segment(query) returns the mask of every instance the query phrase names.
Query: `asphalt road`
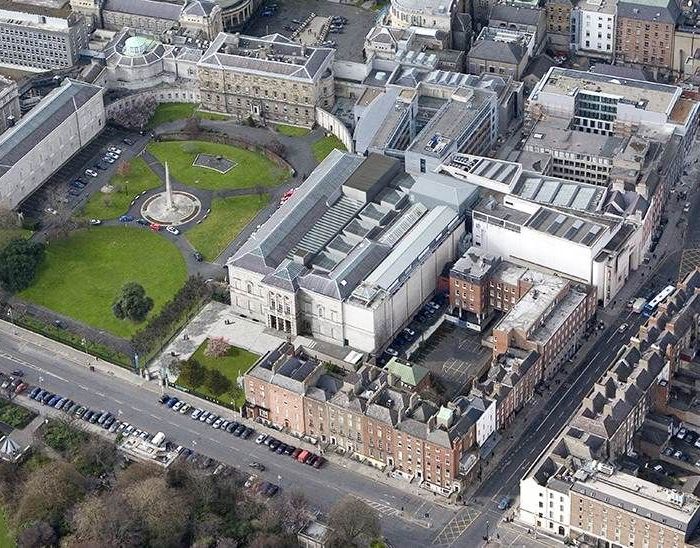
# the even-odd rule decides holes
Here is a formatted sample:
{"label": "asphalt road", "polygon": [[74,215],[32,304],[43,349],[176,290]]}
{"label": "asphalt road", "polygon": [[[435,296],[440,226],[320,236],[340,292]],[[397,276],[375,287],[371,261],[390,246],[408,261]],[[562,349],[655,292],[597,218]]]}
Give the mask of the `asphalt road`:
{"label": "asphalt road", "polygon": [[[333,503],[346,494],[352,494],[361,498],[377,510],[381,518],[384,534],[397,546],[427,546],[438,529],[443,527],[454,515],[455,511],[431,503],[429,498],[416,496],[329,462],[320,470],[294,462],[289,457],[273,454],[265,447],[254,444],[254,436],[247,440],[242,440],[175,412],[158,403],[158,394],[150,386],[140,387],[120,378],[88,369],[62,359],[48,349],[0,332],[0,371],[7,373],[19,368],[24,369],[27,383],[36,384],[68,397],[91,408],[109,410],[121,419],[153,434],[162,430],[170,440],[246,472],[255,472],[247,467],[248,462],[255,460],[265,465],[264,478],[286,489],[299,489],[305,493],[312,506],[326,514]],[[415,522],[424,518],[425,511],[429,511],[432,528],[422,526]],[[399,516],[401,506],[409,520]]]}

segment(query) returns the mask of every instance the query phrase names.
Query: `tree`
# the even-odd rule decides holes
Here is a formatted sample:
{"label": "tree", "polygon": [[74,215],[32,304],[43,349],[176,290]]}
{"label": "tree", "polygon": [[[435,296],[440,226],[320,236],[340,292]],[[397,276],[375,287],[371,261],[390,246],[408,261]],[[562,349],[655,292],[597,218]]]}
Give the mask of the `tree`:
{"label": "tree", "polygon": [[43,521],[37,521],[25,528],[19,535],[17,539],[17,546],[20,548],[33,548],[49,546],[55,546],[57,539],[56,531],[49,522]]}
{"label": "tree", "polygon": [[272,510],[276,513],[280,527],[286,534],[294,534],[300,530],[302,526],[309,522],[311,515],[309,510],[307,501],[303,493],[299,492],[293,492],[289,494],[284,494],[276,499],[275,504],[272,505]]}
{"label": "tree", "polygon": [[217,369],[212,368],[210,369],[205,369],[206,373],[204,383],[205,387],[215,396],[218,396],[228,391],[231,387],[231,381]]}
{"label": "tree", "polygon": [[32,472],[24,484],[22,492],[14,518],[17,525],[29,524],[36,521],[46,521],[52,524],[57,524],[64,514],[84,493],[84,478],[80,475],[72,464],[59,461],[53,461]]}
{"label": "tree", "polygon": [[191,358],[183,362],[181,361],[179,378],[180,382],[185,385],[192,388],[196,388],[200,386],[204,383],[206,375],[206,370],[198,360]]}
{"label": "tree", "polygon": [[331,531],[331,545],[340,547],[367,546],[375,539],[381,536],[380,523],[376,512],[364,502],[352,496],[346,496],[333,506],[330,512],[328,524]]}
{"label": "tree", "polygon": [[144,320],[148,313],[153,307],[153,300],[145,294],[145,290],[140,284],[133,282],[129,282],[122,287],[120,295],[113,304],[112,309],[115,316],[119,319],[124,319],[128,318],[132,321],[139,322]]}
{"label": "tree", "polygon": [[129,162],[123,161],[118,165],[118,166],[116,171],[119,176],[123,177],[127,176],[130,172],[131,170],[131,166]]}
{"label": "tree", "polygon": [[72,520],[74,535],[66,545],[106,546],[135,547],[144,545],[145,536],[140,516],[136,515],[125,501],[121,493],[114,493],[110,492],[102,495],[93,495],[86,499],[75,507]]}
{"label": "tree", "polygon": [[231,349],[231,344],[227,340],[222,337],[213,337],[208,340],[207,346],[205,350],[205,355],[211,357],[219,358],[228,355]]}
{"label": "tree", "polygon": [[142,518],[148,537],[147,545],[154,546],[180,546],[189,525],[190,501],[186,493],[167,487],[164,477],[160,475],[132,485],[129,489],[124,491],[124,497],[133,512]]}
{"label": "tree", "polygon": [[38,268],[42,261],[45,253],[45,248],[43,244],[25,239],[18,238],[10,241],[0,252],[0,284],[6,289],[11,292],[17,292],[29,287],[34,279]]}

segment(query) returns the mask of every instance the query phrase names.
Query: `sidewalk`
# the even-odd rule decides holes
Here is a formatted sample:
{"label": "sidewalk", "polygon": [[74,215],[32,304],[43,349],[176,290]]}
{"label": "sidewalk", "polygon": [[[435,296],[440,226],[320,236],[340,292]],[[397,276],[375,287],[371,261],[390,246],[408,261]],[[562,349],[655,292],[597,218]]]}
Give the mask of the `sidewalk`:
{"label": "sidewalk", "polygon": [[50,351],[54,355],[83,368],[93,367],[95,373],[118,377],[131,383],[157,392],[157,388],[152,388],[150,383],[136,374],[124,368],[105,361],[48,338],[0,319],[0,333],[15,337],[24,342]]}

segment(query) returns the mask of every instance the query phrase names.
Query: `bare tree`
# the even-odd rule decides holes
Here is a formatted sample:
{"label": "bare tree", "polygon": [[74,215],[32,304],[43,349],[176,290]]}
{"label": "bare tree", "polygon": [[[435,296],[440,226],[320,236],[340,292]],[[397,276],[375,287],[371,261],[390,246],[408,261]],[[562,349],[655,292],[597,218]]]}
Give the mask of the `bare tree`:
{"label": "bare tree", "polygon": [[56,532],[49,522],[43,521],[39,521],[33,523],[24,529],[19,535],[17,539],[17,546],[20,548],[31,548],[49,546],[53,546],[57,540]]}
{"label": "bare tree", "polygon": [[74,534],[67,545],[105,546],[135,547],[144,545],[145,537],[139,516],[134,513],[120,494],[107,493],[100,495],[92,495],[76,506],[72,519]]}
{"label": "bare tree", "polygon": [[376,513],[370,506],[355,497],[346,496],[335,504],[330,511],[328,524],[331,529],[331,546],[343,547],[368,546],[375,539],[379,538],[381,534],[380,522]]}
{"label": "bare tree", "polygon": [[54,461],[33,471],[24,484],[22,493],[15,516],[18,525],[39,521],[53,522],[59,519],[67,509],[71,507],[82,495],[84,491],[84,479],[76,470],[72,464],[59,461]]}
{"label": "bare tree", "polygon": [[291,493],[280,496],[272,507],[272,509],[278,516],[279,525],[283,531],[289,534],[295,533],[311,519],[311,515],[306,498],[301,492],[291,492]]}

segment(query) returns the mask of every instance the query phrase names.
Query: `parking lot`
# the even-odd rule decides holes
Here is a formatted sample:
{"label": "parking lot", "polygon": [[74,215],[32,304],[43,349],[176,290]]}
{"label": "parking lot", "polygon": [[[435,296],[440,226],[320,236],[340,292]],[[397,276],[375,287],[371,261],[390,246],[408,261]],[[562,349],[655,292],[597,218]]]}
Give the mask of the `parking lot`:
{"label": "parking lot", "polygon": [[[44,219],[49,225],[56,215],[67,218],[71,213],[79,210],[93,193],[98,192],[113,176],[119,164],[119,159],[126,161],[142,150],[149,137],[131,134],[107,125],[104,131],[74,156],[21,205],[20,210],[25,217],[39,220]],[[104,160],[110,145],[118,146],[121,151],[117,158],[112,158],[113,164]],[[96,173],[95,177],[86,174],[86,168]],[[125,144],[124,139],[131,141],[133,145]],[[75,180],[80,180],[83,186],[75,184]]]}
{"label": "parking lot", "polygon": [[279,6],[275,14],[267,16],[258,15],[249,25],[245,32],[257,36],[275,33],[289,36],[309,17],[312,12],[318,17],[328,17],[337,16],[346,18],[347,22],[341,32],[329,34],[326,39],[336,41],[336,59],[355,61],[363,61],[363,48],[364,38],[373,25],[378,14],[371,10],[366,10],[350,4],[339,4],[323,1],[310,3],[303,0],[283,0],[274,2]]}
{"label": "parking lot", "polygon": [[464,387],[472,382],[474,378],[480,376],[487,369],[491,355],[491,349],[481,345],[481,335],[455,326],[447,322],[444,322],[427,342],[411,359],[429,369],[442,383],[446,391],[445,396],[451,398],[463,392]]}

